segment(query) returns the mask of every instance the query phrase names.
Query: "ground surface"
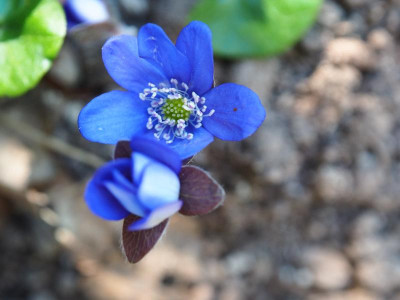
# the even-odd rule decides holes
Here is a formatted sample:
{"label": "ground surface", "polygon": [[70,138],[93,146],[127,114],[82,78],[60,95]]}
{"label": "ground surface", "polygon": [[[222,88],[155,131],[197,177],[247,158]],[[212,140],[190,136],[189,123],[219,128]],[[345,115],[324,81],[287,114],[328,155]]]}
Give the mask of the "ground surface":
{"label": "ground surface", "polygon": [[[71,34],[52,70],[37,88],[19,99],[0,101],[0,298],[41,300],[62,299],[182,299],[207,300],[263,299],[359,300],[400,299],[400,46],[400,1],[358,0],[326,1],[315,26],[292,50],[278,58],[236,61],[216,61],[216,79],[218,83],[231,82],[247,85],[258,93],[267,111],[267,120],[255,135],[241,143],[217,141],[196,157],[196,163],[211,172],[225,187],[227,196],[224,206],[209,215],[199,218],[174,217],[164,238],[142,262],[136,265],[126,264],[120,251],[120,223],[111,224],[94,217],[87,209],[82,198],[85,183],[101,160],[111,159],[111,147],[92,144],[80,137],[75,121],[81,107],[96,95],[117,88],[104,70],[99,50],[105,39],[119,30],[135,34],[136,26],[148,21],[160,24],[175,38],[193,1],[121,1],[119,5],[110,1],[115,20],[126,25],[104,25]],[[67,149],[60,141],[79,149]]]}

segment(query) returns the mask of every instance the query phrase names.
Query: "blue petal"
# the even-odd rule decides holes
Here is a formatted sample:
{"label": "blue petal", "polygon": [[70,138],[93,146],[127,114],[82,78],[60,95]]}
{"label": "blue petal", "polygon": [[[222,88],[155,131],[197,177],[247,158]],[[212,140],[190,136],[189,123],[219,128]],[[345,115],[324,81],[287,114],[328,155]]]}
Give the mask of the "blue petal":
{"label": "blue petal", "polygon": [[212,88],[214,68],[212,42],[212,34],[210,29],[205,23],[198,21],[193,21],[184,28],[179,35],[176,44],[177,49],[187,56],[191,69],[191,79],[189,85],[190,89],[194,91],[199,95],[202,95]]}
{"label": "blue petal", "polygon": [[188,127],[187,131],[194,134],[194,138],[192,140],[182,139],[175,138],[174,142],[170,144],[166,144],[165,140],[159,139],[154,138],[154,130],[149,130],[143,133],[141,136],[142,137],[150,139],[167,146],[176,152],[182,160],[191,157],[199,152],[214,140],[214,136],[202,127],[197,129]]}
{"label": "blue petal", "polygon": [[173,143],[168,146],[177,152],[181,159],[185,159],[193,156],[199,152],[214,140],[213,135],[208,132],[208,131],[201,127],[197,129],[193,129],[194,136],[192,140],[182,139],[175,139]]}
{"label": "blue petal", "polygon": [[119,201],[124,208],[133,214],[137,216],[144,216],[147,210],[138,200],[136,196],[137,192],[137,188],[122,174],[116,170],[111,173],[113,173],[113,180],[108,180],[104,181],[104,185],[108,190],[109,192],[113,194],[115,198]]}
{"label": "blue petal", "polygon": [[136,137],[132,139],[130,146],[133,152],[142,153],[147,156],[169,167],[177,174],[179,174],[181,167],[181,160],[178,154],[172,150],[164,143],[157,142],[154,138],[152,139]]}
{"label": "blue petal", "polygon": [[131,166],[131,159],[119,159],[114,161],[113,161],[106,164],[97,170],[93,177],[88,184],[85,191],[84,197],[89,208],[96,215],[107,220],[119,220],[126,217],[129,213],[120,203],[115,197],[115,196],[106,189],[104,185],[105,181],[113,179],[113,171],[117,170],[123,174],[129,173]]}
{"label": "blue petal", "polygon": [[143,172],[137,195],[142,204],[151,210],[168,203],[174,202],[178,200],[180,188],[180,182],[178,176],[169,168],[157,162],[153,162],[146,166]]}
{"label": "blue petal", "polygon": [[225,140],[239,141],[253,134],[265,119],[266,114],[265,110],[260,101],[259,97],[251,90],[243,86],[231,83],[227,83],[219,86],[213,89],[204,95],[208,111],[214,108],[215,112],[211,117],[205,117],[203,120],[203,126],[216,137]]}
{"label": "blue petal", "polygon": [[144,88],[148,87],[148,83],[152,83],[157,85],[162,82],[167,83],[169,81],[166,76],[150,63],[139,57],[138,51],[137,38],[132,36],[122,35],[108,39],[102,49],[103,61],[108,72],[113,79],[121,86],[129,91],[142,92]]}
{"label": "blue petal", "polygon": [[162,29],[162,28],[154,24],[149,23],[141,27],[138,34],[138,40],[139,56],[146,59],[150,62],[166,75],[169,79],[174,78],[181,82],[189,83],[190,77],[190,66],[187,57],[180,52],[170,40]]}
{"label": "blue petal", "polygon": [[132,173],[133,179],[136,185],[138,186],[142,180],[143,173],[146,167],[150,164],[154,162],[155,161],[151,158],[138,152],[133,152],[131,155],[133,163],[132,166]]}
{"label": "blue petal", "polygon": [[133,136],[146,130],[146,123],[148,117],[147,110],[149,102],[140,100],[137,94],[128,92],[117,91],[113,91],[101,95],[95,98],[84,107],[80,113],[78,120],[79,129],[82,135],[87,139],[94,142],[109,144],[114,144],[121,140],[130,140]]}
{"label": "blue petal", "polygon": [[98,0],[84,0],[86,1],[78,0],[67,0],[64,5],[67,17],[69,19],[75,23],[97,23],[105,21],[109,19],[109,14],[105,5],[102,1]]}
{"label": "blue petal", "polygon": [[131,231],[137,231],[142,230],[149,229],[156,226],[169,217],[178,212],[182,205],[182,201],[177,201],[175,202],[166,204],[166,205],[159,207],[151,212],[150,214],[143,218],[135,222],[127,228]]}

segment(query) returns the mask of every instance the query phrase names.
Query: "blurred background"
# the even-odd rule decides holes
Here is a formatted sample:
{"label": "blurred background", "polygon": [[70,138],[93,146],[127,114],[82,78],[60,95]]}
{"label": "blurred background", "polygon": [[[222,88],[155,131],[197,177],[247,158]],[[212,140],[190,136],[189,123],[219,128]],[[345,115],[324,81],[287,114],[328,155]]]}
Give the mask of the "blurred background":
{"label": "blurred background", "polygon": [[276,58],[231,60],[215,59],[216,83],[233,82],[248,86],[258,94],[267,111],[267,119],[255,135],[242,142],[216,141],[195,157],[195,163],[207,169],[226,189],[227,195],[224,205],[207,216],[189,218],[175,214],[165,236],[139,264],[129,265],[120,252],[121,222],[105,222],[89,212],[82,197],[85,185],[96,168],[111,157],[113,148],[83,140],[78,131],[76,121],[80,109],[95,96],[118,87],[107,74],[101,59],[101,47],[107,38],[121,32],[135,35],[139,26],[149,21],[161,25],[173,40],[187,21],[186,17],[196,1],[152,0],[116,0],[107,2],[112,21],[70,31],[51,70],[36,88],[16,99],[0,98],[0,299],[50,300],[55,299],[170,299],[217,300],[264,299],[359,300],[400,299],[400,0],[325,0],[315,24],[294,48]]}

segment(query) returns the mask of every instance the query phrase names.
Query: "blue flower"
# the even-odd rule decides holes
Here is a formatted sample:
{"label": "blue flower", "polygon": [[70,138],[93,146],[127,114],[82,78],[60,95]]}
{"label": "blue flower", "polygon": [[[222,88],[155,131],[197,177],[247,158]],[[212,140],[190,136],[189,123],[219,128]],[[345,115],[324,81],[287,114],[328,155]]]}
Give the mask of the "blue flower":
{"label": "blue flower", "polygon": [[159,224],[181,209],[182,203],[179,199],[180,183],[178,176],[181,168],[181,160],[175,152],[163,144],[143,138],[134,138],[131,143],[132,153],[130,158],[119,158],[106,164],[96,171],[93,178],[89,181],[84,196],[87,204],[93,213],[107,220],[120,220],[132,214],[141,218],[128,227],[132,231],[149,229]]}
{"label": "blue flower", "polygon": [[99,0],[66,0],[63,5],[66,14],[68,29],[70,29],[78,25],[85,24],[89,24],[100,23],[105,21],[109,19],[109,14],[107,9],[103,1]]}
{"label": "blue flower", "polygon": [[148,23],[139,30],[138,37],[123,35],[112,38],[106,42],[102,50],[104,64],[112,78],[127,91],[112,91],[98,96],[83,108],[78,119],[79,128],[83,136],[91,141],[109,144],[114,144],[121,140],[128,140],[133,136],[139,135],[162,141],[177,152],[182,159],[192,156],[212,142],[214,137],[224,140],[239,141],[253,134],[265,118],[265,111],[257,95],[246,87],[228,82],[213,89],[214,69],[211,32],[207,25],[198,21],[193,21],[183,29],[174,45],[159,26]]}

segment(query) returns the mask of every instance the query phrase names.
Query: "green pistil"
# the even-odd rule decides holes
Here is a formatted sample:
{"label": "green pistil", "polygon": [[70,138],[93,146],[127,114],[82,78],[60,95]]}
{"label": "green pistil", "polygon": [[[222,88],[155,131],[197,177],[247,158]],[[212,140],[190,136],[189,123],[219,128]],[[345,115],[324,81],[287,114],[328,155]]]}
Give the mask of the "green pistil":
{"label": "green pistil", "polygon": [[189,119],[191,112],[183,108],[184,104],[184,102],[183,98],[178,98],[180,99],[167,99],[165,103],[162,107],[162,112],[164,116],[165,119],[169,119],[177,121],[176,122],[180,119],[182,119],[186,121]]}

